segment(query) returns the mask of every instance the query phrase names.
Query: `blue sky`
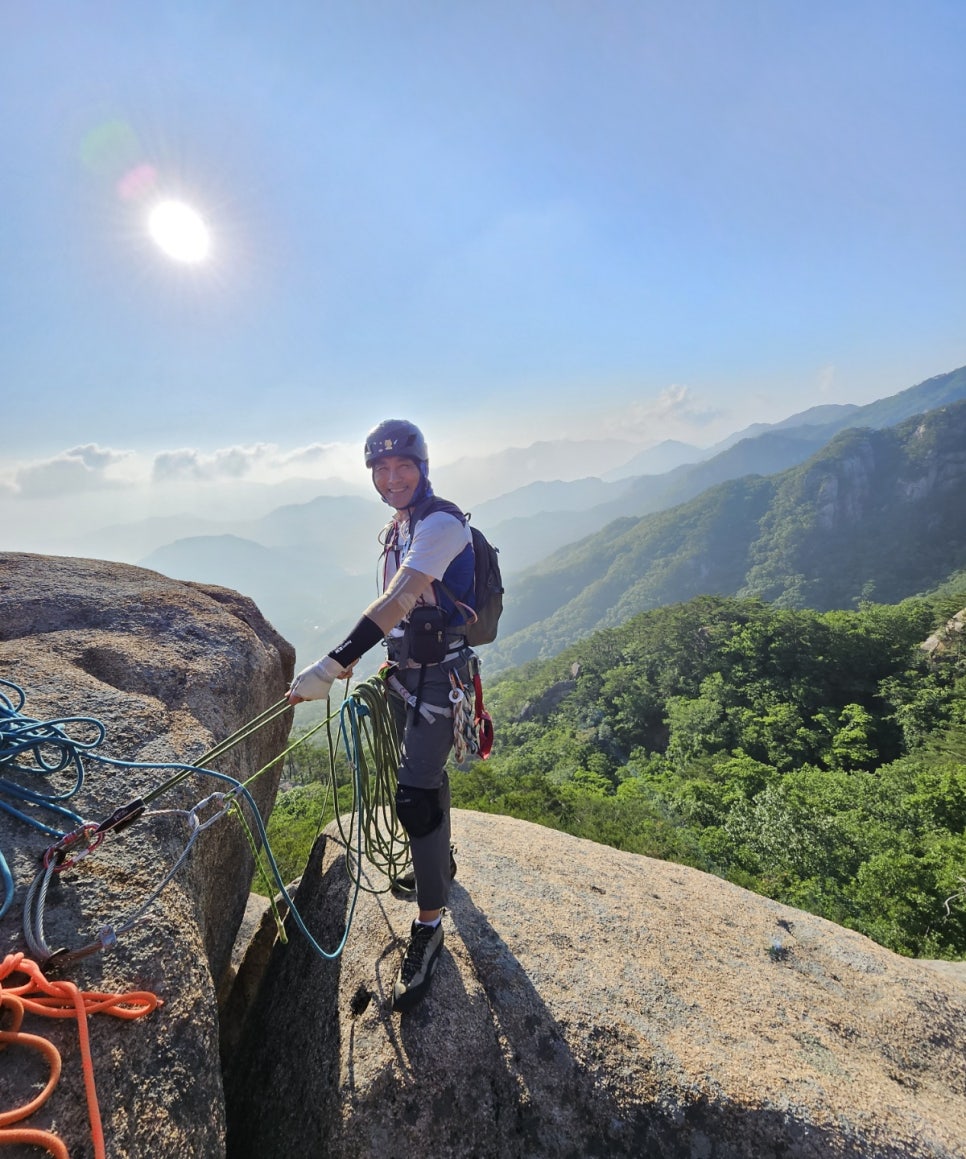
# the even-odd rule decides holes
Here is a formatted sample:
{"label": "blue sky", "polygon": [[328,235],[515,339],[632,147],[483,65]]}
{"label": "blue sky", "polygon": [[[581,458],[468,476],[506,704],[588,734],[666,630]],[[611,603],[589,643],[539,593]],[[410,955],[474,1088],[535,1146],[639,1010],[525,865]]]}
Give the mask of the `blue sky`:
{"label": "blue sky", "polygon": [[[364,431],[390,413],[416,417],[444,460],[543,439],[621,436],[647,443],[670,437],[705,445],[754,421],[775,421],[820,402],[868,402],[966,362],[966,6],[959,0],[788,3],[778,0],[661,3],[560,0],[298,3],[7,0],[0,8],[0,257],[0,377],[4,390],[0,509],[23,518],[30,502],[65,495],[65,511],[175,479],[211,482],[351,469]],[[148,235],[148,209],[162,195],[192,204],[210,227],[211,258],[189,266],[166,257]]]}

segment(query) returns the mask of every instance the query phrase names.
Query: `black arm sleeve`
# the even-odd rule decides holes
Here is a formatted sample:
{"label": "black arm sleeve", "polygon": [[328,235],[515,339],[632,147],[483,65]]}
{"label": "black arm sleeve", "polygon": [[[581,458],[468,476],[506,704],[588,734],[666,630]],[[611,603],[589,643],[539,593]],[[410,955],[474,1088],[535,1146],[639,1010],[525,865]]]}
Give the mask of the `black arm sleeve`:
{"label": "black arm sleeve", "polygon": [[382,639],[384,634],[377,624],[364,614],[347,637],[336,647],[327,654],[344,667],[348,667]]}

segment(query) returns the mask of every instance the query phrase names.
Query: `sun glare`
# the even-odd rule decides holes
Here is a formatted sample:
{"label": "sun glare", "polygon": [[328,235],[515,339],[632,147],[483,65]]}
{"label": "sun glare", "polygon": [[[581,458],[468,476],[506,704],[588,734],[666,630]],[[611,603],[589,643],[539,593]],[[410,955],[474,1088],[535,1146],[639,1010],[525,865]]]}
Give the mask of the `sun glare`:
{"label": "sun glare", "polygon": [[201,214],[185,203],[177,200],[167,200],[155,204],[148,217],[148,227],[151,237],[165,255],[176,261],[189,264],[196,264],[205,261],[210,254],[211,238],[209,230]]}

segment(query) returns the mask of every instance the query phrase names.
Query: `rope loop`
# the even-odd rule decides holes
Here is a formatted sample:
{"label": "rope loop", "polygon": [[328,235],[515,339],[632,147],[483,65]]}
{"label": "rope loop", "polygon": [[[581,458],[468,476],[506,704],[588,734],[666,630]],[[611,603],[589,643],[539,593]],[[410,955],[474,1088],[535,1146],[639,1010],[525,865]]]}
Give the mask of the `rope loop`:
{"label": "rope loop", "polygon": [[[21,710],[26,702],[25,691],[11,682],[0,678],[0,764],[11,770],[27,774],[56,774],[74,764],[79,780],[83,782],[83,765],[80,753],[95,750],[105,739],[106,729],[98,719],[85,716],[72,716],[41,720],[23,716]],[[67,725],[92,730],[93,735],[86,738],[68,733]],[[72,790],[51,799],[64,799]],[[2,689],[10,689],[17,703],[6,693]]]}
{"label": "rope loop", "polygon": [[[85,1089],[95,1159],[104,1159],[106,1152],[104,1134],[97,1097],[93,1063],[87,1020],[90,1014],[102,1013],[126,1020],[141,1018],[164,1004],[157,996],[147,991],[137,991],[121,994],[81,991],[72,982],[47,979],[38,964],[21,953],[13,953],[0,962],[0,1009],[12,1013],[12,1027],[0,1032],[0,1044],[4,1048],[18,1045],[39,1051],[48,1060],[50,1071],[46,1084],[39,1094],[18,1108],[0,1113],[0,1145],[21,1144],[42,1147],[58,1159],[67,1159],[68,1152],[62,1140],[51,1132],[16,1126],[44,1104],[59,1080],[62,1065],[59,1051],[47,1039],[20,1031],[24,1014],[29,1013],[57,1018],[76,1017]],[[27,980],[19,985],[6,985],[6,979],[22,974]]]}

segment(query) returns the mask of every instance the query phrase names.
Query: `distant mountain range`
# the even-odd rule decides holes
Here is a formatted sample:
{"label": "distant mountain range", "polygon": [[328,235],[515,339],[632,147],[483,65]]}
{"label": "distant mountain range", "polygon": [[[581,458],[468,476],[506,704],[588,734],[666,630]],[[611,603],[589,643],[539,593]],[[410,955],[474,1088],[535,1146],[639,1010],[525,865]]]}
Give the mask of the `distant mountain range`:
{"label": "distant mountain range", "polygon": [[[590,535],[614,519],[657,512],[687,501],[719,483],[749,475],[770,475],[805,461],[843,429],[854,426],[882,429],[909,417],[966,397],[966,367],[928,380],[888,398],[863,406],[820,406],[773,425],[757,425],[728,438],[701,455],[662,474],[645,473],[602,485],[599,502],[593,506],[570,500],[570,494],[586,495],[586,482],[546,484],[540,492],[525,489],[504,497],[492,513],[490,504],[482,503],[474,514],[480,526],[485,526],[492,541],[500,546],[510,574],[531,567],[561,547]],[[650,452],[634,460],[643,467]],[[512,517],[505,516],[514,499],[516,508]],[[544,504],[538,509],[532,501],[539,496]]]}
{"label": "distant mountain range", "polygon": [[888,603],[934,588],[966,565],[966,399],[919,414],[891,428],[851,427],[841,432],[800,465],[772,475],[748,475],[717,484],[684,504],[640,518],[622,517],[519,576],[507,598],[500,639],[487,650],[487,668],[497,670],[551,655],[595,629],[616,625],[638,612],[705,594],[757,597],[782,607],[822,610],[853,607],[862,599]]}
{"label": "distant mountain range", "polygon": [[139,564],[169,576],[232,587],[253,598],[265,615],[296,647],[300,658],[318,650],[323,642],[341,634],[376,594],[375,561],[379,552],[377,536],[385,515],[374,493],[372,500],[353,497],[319,497],[307,503],[282,506],[267,516],[248,522],[231,524],[231,532],[185,536],[157,548],[138,560]]}
{"label": "distant mountain range", "polygon": [[[702,575],[717,576],[713,590],[734,592],[748,585],[747,541],[771,507],[770,491],[761,481],[807,462],[847,427],[882,430],[914,415],[966,398],[966,366],[866,406],[821,406],[771,425],[755,425],[705,450],[680,443],[663,443],[642,452],[621,440],[543,443],[524,449],[508,449],[484,461],[468,459],[431,472],[437,493],[457,499],[499,548],[508,590],[500,640],[486,648],[488,668],[504,667],[630,612],[652,604],[646,600],[686,598],[672,583],[658,583],[656,568],[674,575],[680,550],[692,552],[694,580],[700,590]],[[296,647],[300,661],[309,662],[351,623],[376,593],[377,536],[387,513],[374,494],[329,496],[278,507],[260,519],[219,523],[183,519],[155,520],[109,529],[90,540],[105,558],[131,559],[176,578],[223,584],[251,595],[271,621]],[[651,562],[609,546],[646,521],[653,546]],[[704,528],[688,547],[674,547],[674,531],[692,521]],[[546,474],[578,461],[587,476],[565,481]],[[582,599],[596,610],[586,615],[569,601]],[[488,495],[474,481],[483,477],[491,481]],[[531,643],[542,631],[547,639],[538,646]],[[624,586],[614,577],[624,570]]]}

